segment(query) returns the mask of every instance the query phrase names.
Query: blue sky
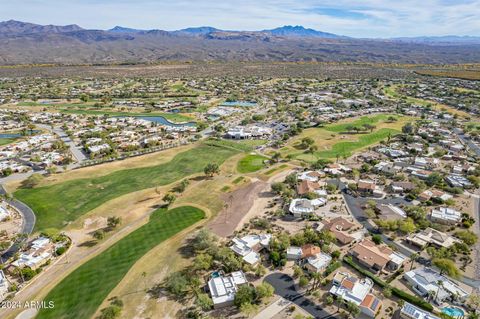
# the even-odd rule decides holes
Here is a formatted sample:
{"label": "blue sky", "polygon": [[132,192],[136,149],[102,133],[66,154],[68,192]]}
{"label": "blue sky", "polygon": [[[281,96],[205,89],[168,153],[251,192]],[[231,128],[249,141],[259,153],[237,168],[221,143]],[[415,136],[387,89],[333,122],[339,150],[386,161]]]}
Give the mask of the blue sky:
{"label": "blue sky", "polygon": [[0,20],[12,19],[42,24],[57,24],[61,25],[74,23],[86,28],[106,29],[119,25],[136,28],[173,30],[194,26],[212,26],[223,29],[242,30],[258,30],[272,28],[284,25],[301,25],[323,31],[357,37],[387,37],[433,35],[480,35],[480,0],[323,0],[225,0],[221,1],[203,0],[134,0],[0,0]]}

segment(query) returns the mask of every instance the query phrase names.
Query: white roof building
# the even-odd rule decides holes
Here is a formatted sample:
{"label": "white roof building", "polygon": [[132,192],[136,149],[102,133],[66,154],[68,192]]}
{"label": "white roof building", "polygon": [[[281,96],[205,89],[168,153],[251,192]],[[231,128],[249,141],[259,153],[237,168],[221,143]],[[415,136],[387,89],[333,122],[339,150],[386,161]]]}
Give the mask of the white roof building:
{"label": "white roof building", "polygon": [[33,241],[31,245],[31,249],[32,248],[36,250],[40,249],[44,247],[50,243],[50,239],[46,237],[39,237],[39,238]]}
{"label": "white roof building", "polygon": [[298,199],[293,199],[289,206],[289,211],[296,217],[303,217],[312,213],[316,210],[315,209],[326,204],[327,200],[324,198],[319,198],[311,200],[302,198],[296,198]]}
{"label": "white roof building", "polygon": [[10,216],[10,214],[6,208],[6,203],[4,202],[0,202],[0,222],[5,220],[6,219]]}
{"label": "white roof building", "polygon": [[297,174],[297,179],[301,181],[304,180],[306,180],[312,182],[316,182],[320,179],[319,178],[325,175],[323,172],[311,171],[305,171]]}
{"label": "white roof building", "polygon": [[447,207],[439,207],[441,208],[431,210],[431,214],[430,217],[432,221],[437,222],[442,224],[453,225],[458,223],[461,219],[461,212],[455,210]]}
{"label": "white roof building", "polygon": [[400,314],[402,318],[417,319],[440,319],[439,317],[435,316],[434,315],[411,304],[406,302],[400,310]]}
{"label": "white roof building", "polygon": [[371,290],[374,284],[370,278],[365,278],[361,280],[347,273],[337,272],[333,279],[333,285],[330,290],[330,293],[338,297],[342,297],[347,302],[351,302],[359,306],[363,314],[373,318],[381,307],[382,303],[377,297],[370,293]]}
{"label": "white roof building", "polygon": [[2,270],[0,270],[0,301],[3,301],[4,299],[6,294],[8,293],[9,283]]}
{"label": "white roof building", "polygon": [[227,306],[232,305],[237,291],[239,286],[247,283],[247,279],[242,271],[236,271],[238,272],[233,272],[229,275],[225,276],[220,275],[209,280],[208,284],[210,295],[214,304],[214,308],[219,308]]}
{"label": "white roof building", "polygon": [[88,146],[88,148],[87,148],[90,153],[97,153],[108,150],[110,149],[110,145],[109,145],[105,143],[105,144],[96,145]]}
{"label": "white roof building", "polygon": [[257,253],[262,249],[268,247],[271,239],[271,234],[262,234],[260,235],[248,235],[241,238],[236,238],[232,239],[234,244],[230,247],[235,253],[241,256],[244,261],[252,265],[257,264],[260,260],[260,255]]}
{"label": "white roof building", "polygon": [[[413,290],[422,297],[428,296],[429,292],[433,291],[436,297],[435,301],[439,304],[447,299],[451,300],[455,298],[460,301],[462,301],[468,298],[469,294],[457,284],[447,277],[430,268],[423,268],[415,269],[405,273],[403,276],[412,287]],[[440,281],[443,284],[439,284]]]}
{"label": "white roof building", "polygon": [[287,259],[292,260],[296,260],[301,259],[302,255],[302,251],[301,247],[295,246],[291,246],[287,248]]}
{"label": "white roof building", "polygon": [[307,269],[313,272],[319,272],[323,270],[329,265],[333,258],[329,255],[322,252],[312,257],[308,257],[305,266]]}

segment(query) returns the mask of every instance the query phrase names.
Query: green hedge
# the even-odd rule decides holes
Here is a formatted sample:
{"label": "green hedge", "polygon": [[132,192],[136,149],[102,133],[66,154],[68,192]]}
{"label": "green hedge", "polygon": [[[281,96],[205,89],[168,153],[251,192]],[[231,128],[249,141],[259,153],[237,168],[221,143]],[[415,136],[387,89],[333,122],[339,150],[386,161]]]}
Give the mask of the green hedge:
{"label": "green hedge", "polygon": [[[398,297],[410,303],[418,306],[430,312],[434,311],[433,310],[433,306],[429,303],[420,298],[413,295],[407,293],[395,287],[392,287],[392,293]],[[388,285],[384,281],[379,278],[372,273],[357,264],[353,261],[351,257],[348,256],[343,258],[343,261],[356,270],[367,277],[369,277],[376,284],[382,288],[386,287]]]}

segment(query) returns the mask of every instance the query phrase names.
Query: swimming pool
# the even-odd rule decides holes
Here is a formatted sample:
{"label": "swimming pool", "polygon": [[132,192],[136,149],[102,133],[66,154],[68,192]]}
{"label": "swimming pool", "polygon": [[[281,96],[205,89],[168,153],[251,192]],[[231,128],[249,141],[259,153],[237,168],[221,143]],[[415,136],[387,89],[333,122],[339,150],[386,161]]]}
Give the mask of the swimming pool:
{"label": "swimming pool", "polygon": [[464,316],[464,312],[462,309],[450,307],[446,307],[442,309],[442,313],[443,313],[455,318],[461,318]]}

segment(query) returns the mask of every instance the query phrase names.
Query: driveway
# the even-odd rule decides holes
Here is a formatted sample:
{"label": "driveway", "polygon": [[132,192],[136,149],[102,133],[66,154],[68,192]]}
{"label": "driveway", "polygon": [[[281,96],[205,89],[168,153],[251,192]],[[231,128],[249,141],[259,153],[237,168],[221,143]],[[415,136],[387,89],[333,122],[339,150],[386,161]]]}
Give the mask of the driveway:
{"label": "driveway", "polygon": [[[336,184],[340,191],[341,190],[346,203],[347,209],[349,210],[350,214],[370,232],[375,233],[376,229],[369,221],[362,208],[362,205],[368,200],[367,198],[355,197],[346,193],[345,191],[347,187],[344,183],[337,179],[333,180],[328,180],[328,183]],[[399,243],[392,240],[383,234],[379,234],[384,242],[389,245],[393,246],[402,254],[408,257],[417,252]],[[394,197],[396,198],[374,199],[377,203],[399,205],[411,205],[411,203],[400,197]],[[477,289],[480,285],[480,280],[463,276],[457,280],[473,288]],[[479,217],[480,215],[480,207],[476,206],[479,211]]]}
{"label": "driveway", "polygon": [[281,273],[274,273],[265,277],[264,281],[270,284],[274,287],[276,294],[280,296],[289,301],[294,303],[305,311],[312,315],[314,318],[321,319],[340,318],[327,312],[314,302],[307,298],[301,293],[297,291],[297,288],[294,282],[293,278],[288,275]]}
{"label": "driveway", "polygon": [[[328,182],[336,185],[342,193],[345,200],[345,202],[350,213],[359,223],[363,225],[365,229],[372,233],[377,232],[376,227],[369,222],[369,218],[365,214],[361,206],[366,203],[368,199],[367,198],[355,197],[351,195],[346,193],[347,186],[342,182],[337,179],[335,180],[329,180]],[[395,246],[398,251],[402,254],[408,257],[416,252],[390,239],[384,234],[379,234],[382,238],[383,241],[387,244]],[[373,199],[378,203],[384,204],[403,205],[410,205],[410,203],[403,198],[395,198]]]}

